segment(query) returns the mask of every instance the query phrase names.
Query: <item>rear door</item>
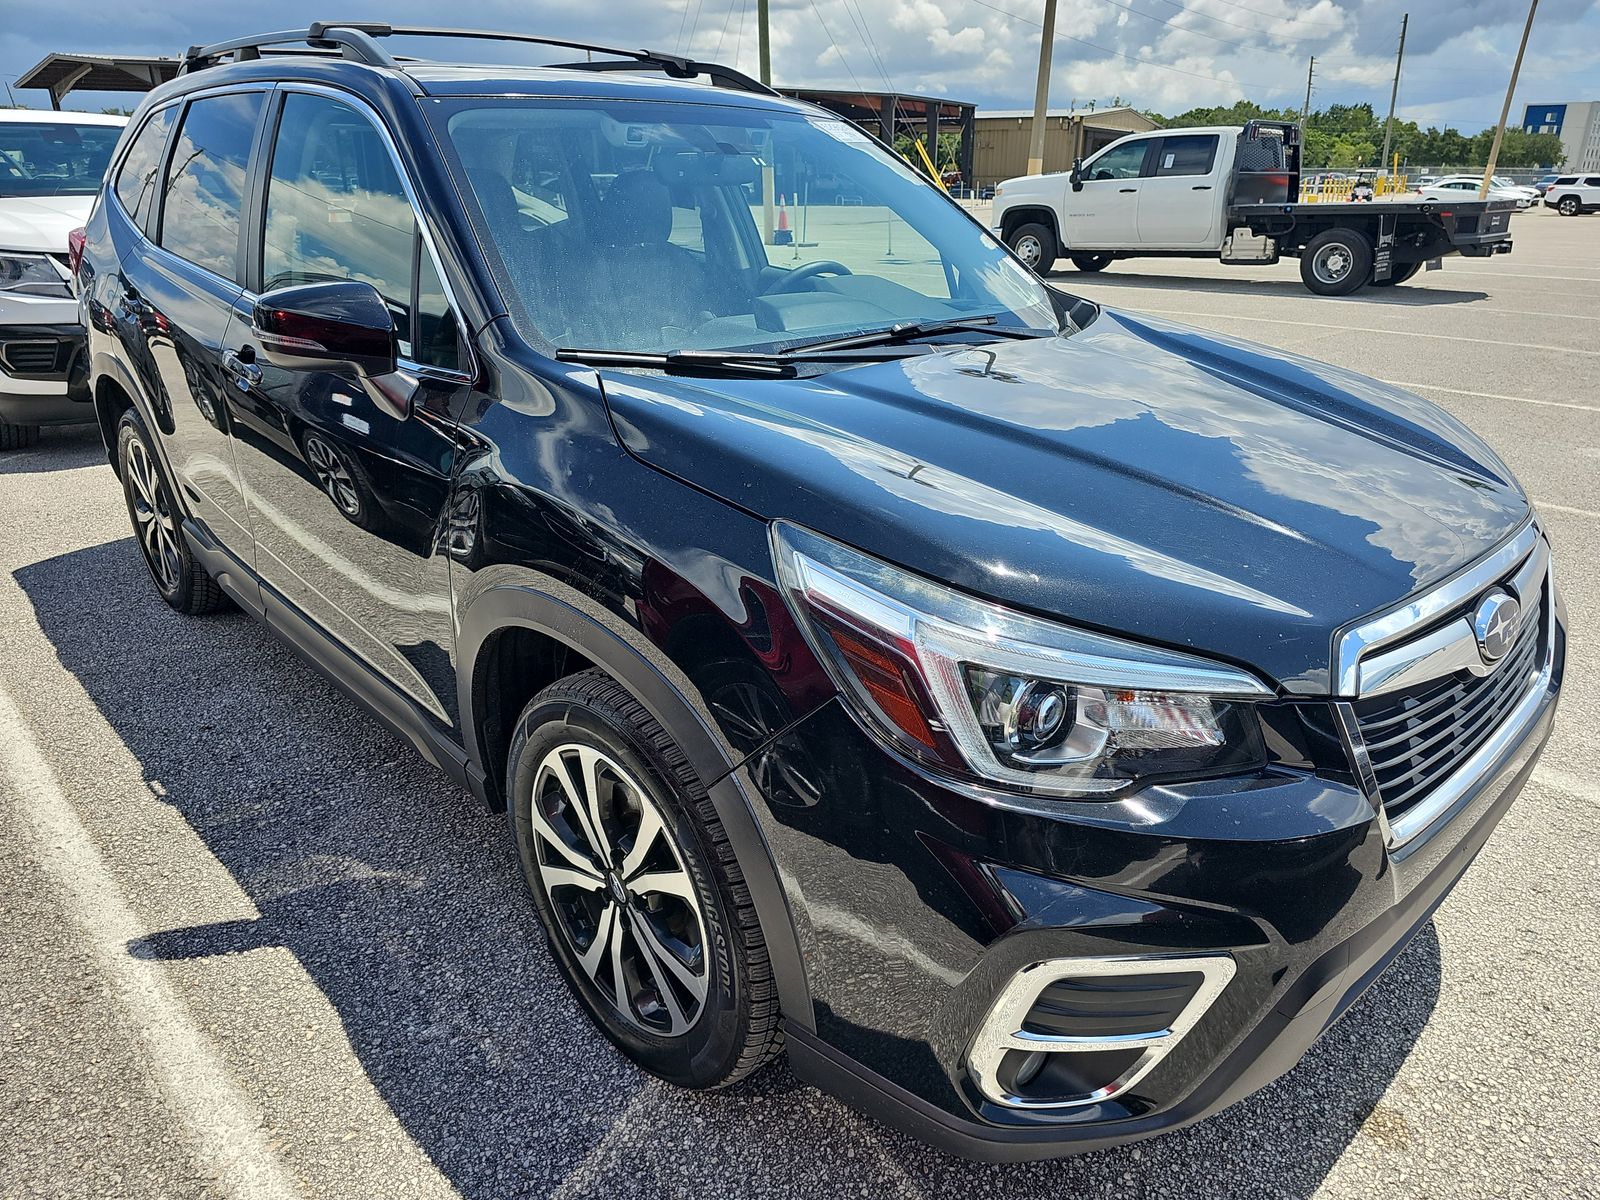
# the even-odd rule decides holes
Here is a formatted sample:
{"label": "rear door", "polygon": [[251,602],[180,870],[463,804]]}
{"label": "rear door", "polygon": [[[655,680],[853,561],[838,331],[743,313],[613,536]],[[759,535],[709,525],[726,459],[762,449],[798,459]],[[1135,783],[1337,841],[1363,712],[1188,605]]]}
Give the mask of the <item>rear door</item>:
{"label": "rear door", "polygon": [[222,351],[234,304],[241,292],[245,189],[248,164],[268,95],[264,89],[203,94],[187,103],[166,159],[159,196],[152,201],[152,240],[139,242],[123,261],[119,324],[149,390],[158,431],[185,508],[219,542],[248,564],[252,555],[251,531],[231,444]]}
{"label": "rear door", "polygon": [[[256,569],[265,585],[345,647],[445,726],[454,724],[453,631],[447,561],[440,555],[439,534],[449,495],[456,446],[449,404],[469,381],[469,354],[431,249],[422,237],[412,200],[386,136],[356,101],[284,85],[260,158],[260,191],[246,287],[239,294],[226,350],[236,449],[257,545]],[[355,376],[328,370],[286,370],[268,363],[254,334],[252,315],[257,296],[283,287],[329,280],[370,282],[384,298],[399,328],[402,370],[416,378],[409,410],[376,401]]]}
{"label": "rear door", "polygon": [[1214,248],[1221,244],[1222,160],[1217,133],[1168,135],[1156,142],[1140,187],[1137,215],[1138,241],[1144,247],[1181,249]]}
{"label": "rear door", "polygon": [[1159,139],[1128,138],[1113,144],[1083,164],[1081,189],[1066,192],[1067,225],[1065,237],[1070,249],[1134,247],[1138,244],[1137,213],[1147,154]]}

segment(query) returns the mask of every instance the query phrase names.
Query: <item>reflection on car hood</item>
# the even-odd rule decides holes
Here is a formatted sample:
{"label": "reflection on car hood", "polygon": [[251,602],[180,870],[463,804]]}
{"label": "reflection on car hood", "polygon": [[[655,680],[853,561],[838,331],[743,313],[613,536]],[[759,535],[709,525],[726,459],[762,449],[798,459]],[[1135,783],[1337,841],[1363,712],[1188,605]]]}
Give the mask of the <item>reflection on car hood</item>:
{"label": "reflection on car hood", "polygon": [[59,253],[65,253],[68,248],[67,241],[70,231],[86,224],[95,196],[52,196],[0,197],[0,250]]}
{"label": "reflection on car hood", "polygon": [[795,381],[690,380],[607,372],[603,384],[626,447],[645,461],[765,518],[787,518],[915,570],[1005,603],[1246,663],[1298,691],[1325,689],[1333,631],[1439,580],[1486,553],[1527,520],[1529,505],[1507,470],[1481,441],[1436,406],[1378,381],[1271,349],[1141,316],[1106,311],[1086,330],[1071,337],[967,347]]}

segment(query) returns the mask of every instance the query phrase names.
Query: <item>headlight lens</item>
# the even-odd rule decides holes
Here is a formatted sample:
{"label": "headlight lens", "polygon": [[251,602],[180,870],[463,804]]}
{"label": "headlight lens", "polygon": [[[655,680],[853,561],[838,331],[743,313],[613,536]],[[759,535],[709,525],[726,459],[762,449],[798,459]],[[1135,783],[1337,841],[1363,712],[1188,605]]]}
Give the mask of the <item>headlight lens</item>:
{"label": "headlight lens", "polygon": [[774,562],[787,598],[813,648],[861,717],[899,749],[938,768],[1023,790],[1063,796],[1105,795],[1153,778],[1196,777],[1252,769],[1264,760],[1259,730],[1250,701],[1271,699],[1272,691],[1245,671],[1180,653],[1131,643],[1032,617],[961,594],[785,522],[773,525]]}
{"label": "headlight lens", "polygon": [[52,295],[61,294],[70,294],[60,273],[46,256],[14,252],[0,252],[0,290],[10,290]]}

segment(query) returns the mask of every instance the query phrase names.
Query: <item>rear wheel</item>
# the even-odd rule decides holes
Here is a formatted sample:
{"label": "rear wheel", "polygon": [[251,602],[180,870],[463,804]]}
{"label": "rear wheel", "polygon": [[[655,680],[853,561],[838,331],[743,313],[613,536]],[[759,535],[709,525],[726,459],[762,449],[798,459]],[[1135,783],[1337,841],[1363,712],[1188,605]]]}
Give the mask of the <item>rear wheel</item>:
{"label": "rear wheel", "polygon": [[184,614],[198,615],[218,610],[227,604],[226,595],[192,554],[180,528],[181,516],[172,500],[172,492],[140,417],[131,409],[123,415],[118,430],[118,458],[127,507],[140,550],[158,592],[169,606]]}
{"label": "rear wheel", "polygon": [[1559,213],[1564,216],[1574,216],[1579,214],[1582,207],[1580,199],[1576,196],[1565,196],[1559,201],[1557,207]]}
{"label": "rear wheel", "polygon": [[1387,286],[1392,286],[1404,283],[1415,275],[1423,265],[1419,262],[1395,266],[1388,280],[1371,279],[1371,284],[1376,287]]}
{"label": "rear wheel", "polygon": [[1046,275],[1053,267],[1059,255],[1059,249],[1054,233],[1043,224],[1031,223],[1018,226],[1011,234],[1007,243],[1023,262],[1039,276]]}
{"label": "rear wheel", "polygon": [[643,1068],[679,1086],[706,1088],[732,1084],[763,1064],[780,1046],[777,998],[771,968],[747,885],[708,793],[673,738],[625,689],[599,671],[588,671],[560,680],[531,700],[518,723],[508,757],[510,816],[527,886],[545,926],[554,959],[591,1018],[618,1049]]}
{"label": "rear wheel", "polygon": [[1340,296],[1352,293],[1370,281],[1372,273],[1372,248],[1365,236],[1355,230],[1340,228],[1325,231],[1311,239],[1300,255],[1300,271],[1304,285],[1317,295]]}
{"label": "rear wheel", "polygon": [[1105,253],[1077,253],[1070,256],[1071,261],[1077,270],[1089,273],[1096,273],[1106,268],[1113,260],[1112,255]]}
{"label": "rear wheel", "polygon": [[40,429],[38,425],[14,424],[0,421],[0,450],[8,450],[21,449],[33,446],[38,440]]}

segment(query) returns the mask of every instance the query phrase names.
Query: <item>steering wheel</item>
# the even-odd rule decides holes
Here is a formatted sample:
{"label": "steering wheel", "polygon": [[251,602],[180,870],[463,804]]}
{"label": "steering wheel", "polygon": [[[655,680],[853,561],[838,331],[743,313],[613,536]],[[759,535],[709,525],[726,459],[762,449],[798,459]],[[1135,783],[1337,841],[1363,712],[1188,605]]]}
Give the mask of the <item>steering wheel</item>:
{"label": "steering wheel", "polygon": [[819,260],[793,268],[763,289],[760,294],[766,295],[783,290],[789,290],[790,286],[796,283],[822,274],[843,275],[847,276],[852,274],[850,269],[837,261],[829,260]]}

